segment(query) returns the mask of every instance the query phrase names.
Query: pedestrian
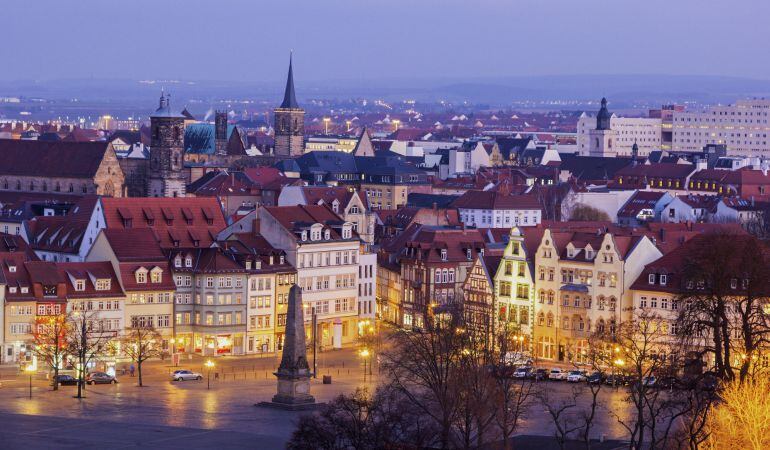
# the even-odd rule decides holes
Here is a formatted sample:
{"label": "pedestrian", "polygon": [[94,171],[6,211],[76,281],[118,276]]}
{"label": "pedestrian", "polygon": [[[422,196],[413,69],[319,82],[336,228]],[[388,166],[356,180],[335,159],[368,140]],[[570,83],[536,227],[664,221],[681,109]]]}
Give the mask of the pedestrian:
{"label": "pedestrian", "polygon": [[132,363],[129,369],[130,375],[132,377],[134,377],[135,369],[135,367],[133,363]]}

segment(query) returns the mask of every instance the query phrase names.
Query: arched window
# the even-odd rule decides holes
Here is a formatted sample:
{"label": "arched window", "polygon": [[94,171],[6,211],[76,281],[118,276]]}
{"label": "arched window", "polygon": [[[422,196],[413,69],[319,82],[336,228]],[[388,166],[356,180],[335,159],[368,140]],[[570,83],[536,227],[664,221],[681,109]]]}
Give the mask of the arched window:
{"label": "arched window", "polygon": [[436,283],[440,283],[441,281],[441,270],[439,269],[438,268],[435,272],[435,278],[434,276],[435,282]]}
{"label": "arched window", "polygon": [[554,291],[550,290],[549,289],[547,301],[549,305],[552,305],[554,302],[554,298],[555,296]]}
{"label": "arched window", "polygon": [[34,191],[35,189],[35,183],[34,181],[30,181],[29,185],[29,189],[30,191]]}
{"label": "arched window", "polygon": [[16,190],[19,191],[20,191],[22,186],[21,181],[17,180],[16,185]]}
{"label": "arched window", "polygon": [[554,323],[554,317],[552,313],[550,311],[547,315],[547,321],[546,323],[547,327],[552,327]]}
{"label": "arched window", "polygon": [[604,310],[605,308],[605,301],[606,303],[605,297],[600,295],[598,298],[598,309],[600,310]]}
{"label": "arched window", "polygon": [[538,322],[537,322],[539,326],[544,326],[545,322],[545,316],[543,312],[541,311],[538,315]]}
{"label": "arched window", "polygon": [[545,291],[541,289],[539,292],[538,296],[539,302],[541,304],[545,302]]}
{"label": "arched window", "polygon": [[70,192],[74,192],[74,186],[71,182],[69,185],[68,191]]}
{"label": "arched window", "polygon": [[615,311],[616,307],[616,301],[615,297],[610,297],[609,302],[609,310],[611,311]]}
{"label": "arched window", "polygon": [[570,320],[568,317],[564,317],[562,323],[562,325],[563,329],[567,330],[570,329]]}
{"label": "arched window", "polygon": [[448,269],[443,269],[442,274],[442,281],[445,283],[449,282],[448,281]]}
{"label": "arched window", "polygon": [[9,181],[5,180],[3,182],[3,189],[7,190],[9,186],[8,182]]}
{"label": "arched window", "polygon": [[604,333],[605,329],[605,323],[603,319],[601,318],[600,318],[597,324],[597,331],[600,333]]}
{"label": "arched window", "polygon": [[61,187],[60,182],[56,182],[54,190],[57,192],[59,192],[61,191]]}
{"label": "arched window", "polygon": [[449,272],[449,277],[448,281],[451,283],[453,283],[455,280],[455,271],[454,269],[450,269]]}
{"label": "arched window", "polygon": [[87,193],[88,189],[86,184],[83,184],[81,189],[83,194]]}

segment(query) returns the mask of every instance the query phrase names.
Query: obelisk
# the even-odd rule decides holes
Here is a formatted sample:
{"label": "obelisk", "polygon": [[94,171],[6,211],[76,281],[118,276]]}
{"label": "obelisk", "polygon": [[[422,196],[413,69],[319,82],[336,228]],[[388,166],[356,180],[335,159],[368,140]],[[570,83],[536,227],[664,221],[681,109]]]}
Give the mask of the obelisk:
{"label": "obelisk", "polygon": [[283,348],[281,362],[278,369],[274,374],[277,378],[277,394],[272,397],[272,402],[261,402],[259,406],[268,406],[292,410],[310,409],[317,406],[314,398],[310,393],[310,378],[311,374],[306,355],[305,331],[301,289],[296,284],[290,288]]}

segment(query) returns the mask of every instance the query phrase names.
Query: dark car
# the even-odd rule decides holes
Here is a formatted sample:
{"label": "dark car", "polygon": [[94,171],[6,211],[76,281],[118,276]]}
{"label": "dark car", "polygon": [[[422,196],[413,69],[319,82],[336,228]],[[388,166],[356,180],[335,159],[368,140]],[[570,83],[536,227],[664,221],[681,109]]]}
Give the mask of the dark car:
{"label": "dark car", "polygon": [[538,381],[547,380],[549,375],[549,371],[546,369],[539,368],[539,369],[534,370],[529,373],[529,378],[535,381]]}
{"label": "dark car", "polygon": [[103,372],[90,372],[86,377],[86,383],[91,385],[98,384],[113,384],[117,383],[117,379],[115,377]]}
{"label": "dark car", "polygon": [[678,378],[674,376],[666,376],[658,379],[655,384],[655,387],[662,389],[667,389],[671,390],[676,389],[684,389],[687,385]]}
{"label": "dark car", "polygon": [[624,375],[616,374],[611,374],[604,379],[604,383],[611,386],[622,386],[628,384],[628,380]]}
{"label": "dark car", "polygon": [[70,375],[65,374],[61,374],[54,377],[54,380],[57,384],[62,385],[76,385],[78,384],[78,380]]}
{"label": "dark car", "polygon": [[605,381],[605,379],[604,375],[600,372],[593,372],[593,373],[589,375],[586,379],[586,381],[590,384],[600,384]]}

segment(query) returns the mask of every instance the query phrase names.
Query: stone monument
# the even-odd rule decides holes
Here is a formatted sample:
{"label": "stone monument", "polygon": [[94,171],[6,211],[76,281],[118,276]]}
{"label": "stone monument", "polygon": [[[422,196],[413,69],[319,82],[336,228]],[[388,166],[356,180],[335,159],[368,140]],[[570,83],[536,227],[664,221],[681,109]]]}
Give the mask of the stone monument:
{"label": "stone monument", "polygon": [[258,405],[291,410],[300,410],[311,409],[319,406],[310,392],[310,382],[311,372],[307,361],[304,319],[301,289],[295,285],[290,288],[283,348],[281,362],[278,369],[275,373],[278,382],[277,393],[273,397],[271,402],[262,402]]}

